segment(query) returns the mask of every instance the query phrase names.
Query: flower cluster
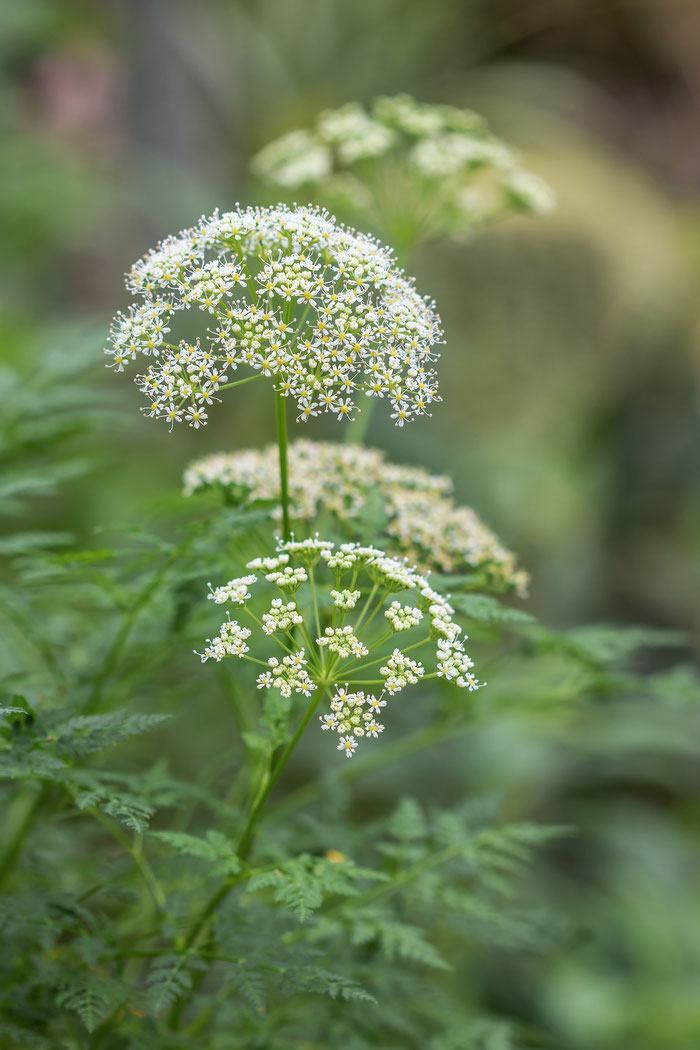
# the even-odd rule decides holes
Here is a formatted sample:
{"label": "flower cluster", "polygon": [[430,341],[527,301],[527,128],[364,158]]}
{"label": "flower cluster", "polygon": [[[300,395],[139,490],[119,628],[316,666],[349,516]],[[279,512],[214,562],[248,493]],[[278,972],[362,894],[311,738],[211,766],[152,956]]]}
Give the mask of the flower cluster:
{"label": "flower cluster", "polygon": [[267,662],[270,669],[260,674],[257,680],[258,689],[277,689],[283,697],[288,698],[295,692],[300,693],[308,697],[318,686],[309,675],[306,665],[307,659],[303,648],[292,654],[283,657],[281,661],[274,657],[269,658]]}
{"label": "flower cluster", "polygon": [[[545,214],[555,205],[553,191],[541,178],[522,168],[513,150],[491,133],[477,114],[451,106],[419,103],[407,95],[377,98],[368,112],[357,102],[320,113],[313,130],[295,130],[266,145],[253,159],[252,170],[269,183],[291,190],[303,187],[354,211],[389,213],[403,199],[406,218],[418,196],[428,204],[420,210],[426,236],[469,228],[514,210]],[[382,182],[376,178],[376,164],[391,163],[391,201],[377,200]]]}
{"label": "flower cluster", "polygon": [[219,662],[226,656],[235,656],[241,658],[250,651],[246,643],[251,634],[250,629],[241,626],[235,621],[228,619],[221,626],[219,635],[212,639],[207,639],[208,643],[205,654],[201,654],[202,661],[212,658]]}
{"label": "flower cluster", "polygon": [[368,650],[356,636],[351,626],[347,625],[343,627],[327,627],[323,636],[317,639],[317,645],[327,647],[329,652],[334,653],[344,659],[352,657],[361,657],[368,654]]}
{"label": "flower cluster", "polygon": [[341,736],[336,750],[343,751],[348,759],[356,752],[358,740],[365,736],[376,739],[386,726],[377,721],[377,715],[382,707],[386,706],[386,701],[382,698],[361,691],[350,693],[346,684],[345,688],[337,688],[330,704],[330,713],[321,716],[321,729],[334,731]]}
{"label": "flower cluster", "polygon": [[420,609],[407,606],[403,606],[397,601],[393,601],[384,614],[386,618],[395,632],[400,632],[411,629],[413,626],[417,626],[423,616]]}
{"label": "flower cluster", "polygon": [[269,611],[263,615],[262,620],[263,629],[267,635],[272,635],[276,630],[289,631],[293,626],[303,623],[303,618],[298,611],[296,604],[292,602],[284,603],[282,599],[277,598],[272,600],[271,607]]}
{"label": "flower cluster", "polygon": [[[210,596],[216,603],[237,605],[266,638],[276,643],[285,654],[264,659],[249,654],[250,629],[229,618],[199,656],[203,662],[234,656],[265,666],[256,679],[259,690],[276,690],[285,699],[299,692],[317,704],[325,691],[330,699],[330,711],[321,716],[321,728],[340,734],[339,749],[352,756],[361,737],[376,738],[385,728],[376,718],[387,702],[384,695],[392,696],[423,678],[442,678],[472,692],[481,685],[471,673],[472,663],[463,648],[463,634],[446,597],[433,589],[425,576],[407,562],[389,557],[383,550],[354,543],[335,544],[316,538],[279,543],[274,557],[257,558],[246,565],[252,573],[211,590]],[[408,654],[414,649],[433,644],[435,671],[427,672],[423,663]],[[393,597],[399,590],[413,593],[416,605],[403,605]],[[258,598],[266,600],[267,611],[260,617],[251,606]],[[354,687],[374,684],[379,687],[378,695]],[[270,586],[282,594],[269,601]]]}
{"label": "flower cluster", "polygon": [[[518,568],[515,557],[469,507],[457,506],[451,496],[452,483],[447,476],[432,475],[419,468],[389,464],[382,452],[356,445],[312,442],[300,439],[289,446],[291,515],[308,526],[324,513],[352,534],[362,535],[369,512],[394,553],[405,556],[424,570],[454,573],[479,570],[480,584],[497,590],[514,589],[523,597],[527,592],[528,574]],[[279,474],[277,447],[211,455],[189,465],[183,481],[187,495],[211,486],[222,486],[235,501],[268,502],[271,516],[279,516]]]}
{"label": "flower cluster", "polygon": [[362,591],[356,590],[350,590],[346,588],[340,591],[336,590],[331,590],[331,596],[336,607],[345,611],[349,611],[353,609],[361,596]]}
{"label": "flower cluster", "polygon": [[386,665],[381,668],[380,672],[385,681],[386,690],[392,695],[402,690],[406,685],[415,684],[424,676],[424,668],[420,663],[409,658],[398,649],[394,649]]}
{"label": "flower cluster", "polygon": [[[433,363],[442,332],[432,303],[418,295],[411,282],[396,265],[391,252],[372,238],[338,224],[326,211],[281,205],[270,208],[249,208],[203,218],[197,226],[167,239],[133,266],[126,283],[135,300],[127,312],[114,318],[107,354],[118,371],[141,355],[153,359],[146,372],[137,376],[137,384],[147,398],[146,415],[174,423],[184,421],[197,429],[207,422],[209,408],[226,388],[263,376],[270,377],[277,392],[295,402],[302,421],[327,411],[341,420],[353,418],[359,393],[385,400],[396,425],[428,412],[438,393]],[[207,329],[193,342],[173,333],[190,310],[203,313]],[[253,373],[242,379],[231,377],[244,367]]]}

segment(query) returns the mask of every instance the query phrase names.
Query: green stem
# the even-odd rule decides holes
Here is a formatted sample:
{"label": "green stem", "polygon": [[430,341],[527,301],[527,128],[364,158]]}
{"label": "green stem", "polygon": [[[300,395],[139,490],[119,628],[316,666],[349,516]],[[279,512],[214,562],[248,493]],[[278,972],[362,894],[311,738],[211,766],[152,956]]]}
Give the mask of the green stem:
{"label": "green stem", "polygon": [[369,398],[365,397],[363,400],[363,407],[359,412],[357,418],[348,424],[344,439],[346,443],[363,444],[370,422],[376,398]]}
{"label": "green stem", "polygon": [[243,379],[219,386],[219,390],[225,390],[240,386],[260,378],[263,378],[263,373],[260,372]]}
{"label": "green stem", "polygon": [[377,614],[384,605],[386,594],[382,594],[379,601],[363,625],[362,630],[356,635],[360,638],[364,635]]}
{"label": "green stem", "polygon": [[189,538],[172,550],[170,554],[154,577],[143,587],[126,613],[119,629],[93,681],[93,686],[82,714],[90,714],[99,706],[105,686],[116,669],[140,613],[158,589],[171,568],[182,555],[191,542]]}
{"label": "green stem", "polygon": [[13,834],[9,839],[7,847],[0,863],[0,886],[12,869],[26,837],[38,812],[44,803],[51,789],[49,784],[45,783],[34,795],[17,825]]}
{"label": "green stem", "polygon": [[277,438],[279,453],[279,461],[283,534],[283,538],[285,542],[289,541],[291,533],[290,528],[288,482],[288,446],[286,408],[286,398],[275,390],[276,408]]}
{"label": "green stem", "polygon": [[316,695],[311,699],[303,716],[294,734],[288,743],[271,773],[264,790],[258,799],[251,813],[237,845],[236,853],[241,860],[245,860],[249,854],[255,826],[264,807],[268,797],[278,780],[316,710],[321,699],[321,691],[317,690]]}
{"label": "green stem", "polygon": [[378,583],[374,583],[358,617],[355,624],[354,631],[357,634],[364,618],[378,589],[379,585]]}
{"label": "green stem", "polygon": [[[338,668],[338,673],[341,677],[346,672],[351,670],[360,663],[364,669],[382,662],[388,659],[388,653],[384,655],[371,661],[366,661],[361,658],[353,659],[352,663]],[[403,655],[430,642],[432,639],[428,637],[405,648],[401,649]],[[370,652],[377,647],[377,643],[370,648]],[[385,641],[393,635],[389,634],[383,640]],[[395,638],[396,635],[392,633]]]}
{"label": "green stem", "polygon": [[167,904],[165,894],[145,857],[143,856],[140,836],[132,843],[127,835],[106,816],[96,809],[90,809],[90,813],[124,849],[131,857],[137,869],[143,880],[157,912],[163,915]]}
{"label": "green stem", "polygon": [[[268,797],[278,780],[294,750],[315,712],[321,697],[320,689],[317,694],[309,703],[302,719],[271,773],[263,789],[259,795],[238,841],[236,853],[243,862],[248,857],[252,843],[254,830]],[[183,945],[185,952],[192,947],[214,913],[235,885],[248,878],[248,872],[243,873],[226,879],[205,905],[188,932]],[[171,1018],[171,1023],[177,1023],[178,1013]]]}

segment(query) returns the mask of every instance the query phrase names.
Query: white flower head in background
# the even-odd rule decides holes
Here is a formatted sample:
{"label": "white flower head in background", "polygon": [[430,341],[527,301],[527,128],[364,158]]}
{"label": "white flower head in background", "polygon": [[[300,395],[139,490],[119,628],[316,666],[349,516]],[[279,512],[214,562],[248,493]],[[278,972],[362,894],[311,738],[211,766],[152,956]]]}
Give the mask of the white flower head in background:
{"label": "white flower head in background", "polygon": [[[317,442],[301,439],[289,444],[290,514],[303,528],[310,528],[322,514],[333,528],[349,538],[361,539],[370,520],[391,554],[407,558],[422,571],[478,574],[478,587],[499,592],[513,590],[523,598],[527,593],[529,575],[518,566],[516,558],[471,508],[458,505],[453,498],[453,484],[448,476],[431,474],[422,468],[389,463],[381,450],[345,443]],[[183,477],[186,496],[215,486],[223,489],[229,502],[266,504],[271,520],[280,520],[277,445],[264,448],[209,455],[190,464]],[[358,600],[354,592],[334,593],[334,601],[341,609]]]}
{"label": "white flower head in background", "polygon": [[512,213],[548,214],[556,204],[555,194],[543,179],[524,169],[515,151],[489,131],[484,120],[474,112],[452,106],[421,103],[404,94],[393,97],[379,97],[366,109],[356,101],[320,113],[311,129],[290,131],[262,148],[252,160],[252,171],[269,184],[297,192],[302,188],[327,204],[351,213],[354,221],[371,220],[405,247],[436,236],[459,234]]}
{"label": "white flower head in background", "polygon": [[[268,377],[277,392],[296,403],[299,421],[327,412],[341,420],[354,418],[360,394],[384,399],[396,425],[428,413],[438,394],[434,362],[442,335],[434,304],[417,293],[411,280],[398,268],[391,252],[374,239],[339,224],[325,211],[281,205],[269,208],[248,208],[203,218],[197,226],[167,239],[133,266],[126,280],[135,302],[114,319],[107,353],[118,372],[137,358],[152,361],[136,381],[147,399],[146,414],[170,423],[185,421],[197,429],[207,422],[211,406],[220,401],[223,390],[255,378]],[[202,326],[196,338],[178,338],[177,330],[192,326],[192,313]]]}
{"label": "white flower head in background", "polygon": [[[215,603],[235,605],[237,616],[246,617],[250,627],[228,617],[199,655],[203,662],[235,657],[265,668],[257,673],[257,688],[269,696],[278,717],[280,701],[289,705],[298,693],[313,703],[309,716],[325,694],[330,709],[320,716],[320,728],[339,735],[338,749],[351,758],[363,738],[377,739],[385,728],[380,719],[388,699],[427,678],[441,678],[471,693],[482,686],[472,673],[473,663],[463,648],[465,637],[446,596],[434,590],[426,577],[405,561],[391,558],[384,551],[355,543],[335,544],[315,538],[278,544],[276,557],[254,559],[246,567],[253,572],[209,591]],[[278,646],[275,655],[251,654],[252,642]],[[433,669],[424,666],[430,657]]]}

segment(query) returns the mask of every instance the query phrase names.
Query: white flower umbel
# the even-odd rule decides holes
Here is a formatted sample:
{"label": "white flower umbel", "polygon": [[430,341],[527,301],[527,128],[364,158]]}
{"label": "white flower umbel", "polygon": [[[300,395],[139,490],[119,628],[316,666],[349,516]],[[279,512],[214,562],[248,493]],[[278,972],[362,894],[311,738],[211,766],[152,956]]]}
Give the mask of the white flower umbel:
{"label": "white flower umbel", "polygon": [[455,234],[515,212],[545,214],[553,210],[556,196],[544,180],[524,169],[513,150],[489,131],[484,120],[473,112],[449,106],[420,103],[407,95],[377,98],[368,111],[355,101],[320,114],[313,129],[292,131],[264,147],[252,160],[252,170],[266,182],[290,190],[303,189],[358,215],[369,213],[397,218],[395,234],[399,241],[410,231],[409,241],[416,242],[436,235]]}
{"label": "white flower umbel", "polygon": [[[296,693],[309,698],[314,709],[324,693],[329,697],[330,711],[320,716],[321,728],[341,735],[338,747],[350,758],[363,738],[377,738],[385,728],[379,717],[389,698],[426,678],[442,678],[469,692],[481,686],[471,672],[473,663],[463,649],[464,636],[447,598],[432,589],[427,578],[407,562],[394,559],[379,549],[352,543],[336,545],[316,538],[279,544],[275,558],[259,558],[247,564],[251,573],[212,590],[210,596],[218,604],[233,603],[253,626],[249,628],[229,618],[199,656],[203,662],[234,656],[263,666],[256,679],[259,690],[274,691],[287,701]],[[429,655],[432,646],[434,671],[426,668],[424,655],[420,660],[409,654],[420,648]],[[416,604],[402,604],[393,597],[398,590],[410,593]],[[260,642],[278,645],[278,655],[256,651]],[[257,631],[255,652],[246,644]],[[254,607],[255,601],[265,601],[261,616]],[[365,691],[366,686],[377,686],[376,691]],[[278,592],[270,601],[270,590]]]}
{"label": "white flower umbel", "polygon": [[[322,512],[330,515],[351,534],[363,535],[369,513],[383,532],[390,553],[405,556],[421,569],[453,574],[471,572],[479,574],[479,587],[498,591],[513,590],[525,597],[529,575],[518,567],[515,557],[470,508],[456,505],[452,495],[453,484],[447,476],[430,474],[423,469],[389,463],[383,452],[357,445],[316,442],[299,440],[289,445],[290,507],[291,517],[310,526]],[[232,501],[265,503],[273,520],[279,519],[279,478],[277,445],[261,450],[244,450],[230,454],[218,453],[192,463],[183,477],[186,495],[215,485],[224,488]],[[280,568],[276,558],[268,571]]]}
{"label": "white flower umbel", "polygon": [[[208,421],[208,407],[219,401],[223,390],[258,377],[269,377],[278,393],[295,401],[301,421],[325,411],[341,419],[353,418],[361,393],[384,398],[397,424],[428,413],[438,394],[434,363],[442,334],[433,303],[417,294],[412,283],[397,266],[391,252],[371,237],[340,225],[325,211],[281,205],[269,208],[248,208],[203,218],[197,226],[169,238],[133,266],[126,281],[135,300],[127,312],[118,314],[112,323],[110,345],[105,351],[118,371],[137,358],[152,358],[146,372],[137,376],[137,383],[147,399],[145,414],[174,424],[184,420],[197,429]],[[200,313],[202,328],[196,341],[177,337],[178,326],[184,331],[184,313]]]}

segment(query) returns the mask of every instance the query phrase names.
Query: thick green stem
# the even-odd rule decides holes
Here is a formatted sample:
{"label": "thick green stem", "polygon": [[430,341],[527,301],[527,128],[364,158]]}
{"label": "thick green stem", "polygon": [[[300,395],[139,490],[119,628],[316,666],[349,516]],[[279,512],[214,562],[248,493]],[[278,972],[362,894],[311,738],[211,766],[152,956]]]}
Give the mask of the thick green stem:
{"label": "thick green stem", "polygon": [[[316,710],[321,696],[320,689],[309,703],[302,719],[279,759],[272,770],[263,790],[259,795],[238,841],[236,852],[241,861],[245,861],[252,845],[254,830],[267,800]],[[213,896],[208,901],[189,930],[183,945],[185,951],[192,947],[216,910],[234,886],[249,877],[244,873],[226,879]],[[176,1011],[170,1025],[180,1016]]]}
{"label": "thick green stem", "polygon": [[290,537],[289,498],[288,485],[288,446],[286,408],[286,398],[275,390],[276,408],[277,440],[278,442],[282,517],[284,542],[289,541]]}
{"label": "thick green stem", "polygon": [[252,842],[252,838],[255,827],[269,795],[273,789],[315,712],[320,700],[321,692],[319,689],[316,694],[311,700],[294,734],[288,743],[271,773],[264,790],[257,800],[239,840],[236,852],[241,860],[245,860],[249,853]]}

